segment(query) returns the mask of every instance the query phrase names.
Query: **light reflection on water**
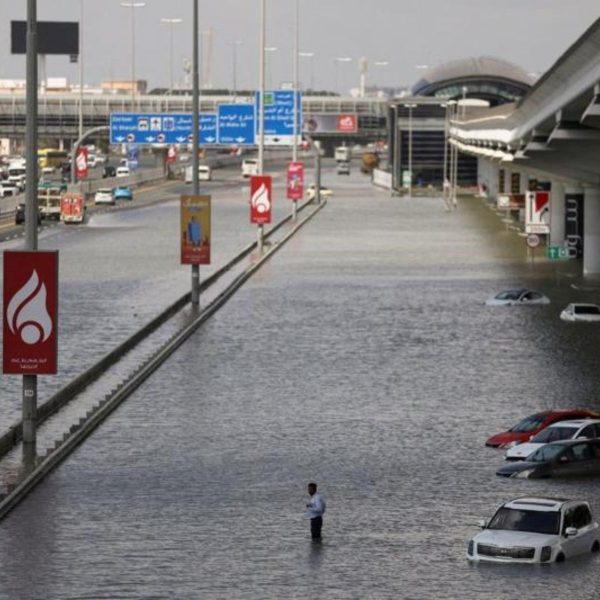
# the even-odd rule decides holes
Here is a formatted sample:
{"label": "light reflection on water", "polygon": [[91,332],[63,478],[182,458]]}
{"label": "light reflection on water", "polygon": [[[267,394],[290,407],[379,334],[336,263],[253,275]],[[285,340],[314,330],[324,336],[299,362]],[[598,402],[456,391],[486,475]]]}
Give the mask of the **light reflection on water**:
{"label": "light reflection on water", "polygon": [[[529,568],[508,565],[472,566],[465,559],[466,542],[480,517],[489,516],[499,502],[518,495],[541,494],[589,499],[599,517],[598,481],[528,481],[497,478],[494,474],[502,453],[482,447],[486,437],[543,408],[579,406],[599,409],[597,371],[598,328],[565,325],[557,319],[562,306],[573,299],[593,300],[594,292],[574,292],[568,265],[528,264],[521,240],[508,233],[479,200],[468,200],[454,215],[443,212],[440,199],[390,199],[352,178],[363,194],[337,193],[323,212],[264,267],[247,285],[0,527],[0,596],[59,598],[297,598],[318,595],[326,598],[533,599],[563,595],[582,600],[594,598],[600,582],[597,557],[586,556],[560,565]],[[499,309],[485,307],[482,302],[497,290],[519,284],[538,288],[553,298],[550,307]],[[323,545],[312,545],[304,512],[308,480],[316,480],[327,501]]]}

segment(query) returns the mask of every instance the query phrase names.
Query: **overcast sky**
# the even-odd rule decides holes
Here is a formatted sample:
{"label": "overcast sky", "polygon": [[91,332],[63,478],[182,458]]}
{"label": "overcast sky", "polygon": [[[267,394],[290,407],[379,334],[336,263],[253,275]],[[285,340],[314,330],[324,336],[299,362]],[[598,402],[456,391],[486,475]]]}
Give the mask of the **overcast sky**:
{"label": "overcast sky", "polygon": [[[336,81],[340,90],[358,86],[357,58],[364,56],[370,60],[367,82],[390,85],[413,84],[421,74],[416,65],[436,65],[453,59],[485,55],[499,57],[516,63],[529,72],[542,73],[600,16],[600,0],[299,0],[301,9],[300,28],[301,51],[315,52],[315,59],[301,58],[300,77],[304,86],[309,86],[312,59],[315,87],[334,89]],[[214,87],[232,86],[233,77],[233,41],[238,41],[237,70],[238,89],[256,87],[258,68],[259,0],[199,0],[201,30],[212,28],[211,80]],[[146,0],[146,7],[135,9],[136,39],[136,76],[148,80],[150,87],[165,86],[169,80],[169,28],[173,26],[174,42],[173,58],[175,81],[183,79],[183,60],[191,58],[192,0]],[[106,79],[129,79],[131,72],[131,9],[120,7],[120,0],[84,0],[84,60],[86,84],[97,84]],[[278,49],[268,54],[267,83],[272,88],[291,80],[295,0],[267,0],[267,45]],[[25,20],[27,0],[0,0],[0,78],[25,78],[25,57],[10,55],[10,20]],[[38,0],[38,20],[80,20],[80,0]],[[65,57],[50,57],[48,61],[48,77],[66,76],[72,82],[78,82],[78,68]],[[161,17],[182,18],[184,23],[171,26],[161,23]],[[335,57],[352,57],[354,62],[336,63]],[[390,66],[374,66],[374,61],[388,61]]]}

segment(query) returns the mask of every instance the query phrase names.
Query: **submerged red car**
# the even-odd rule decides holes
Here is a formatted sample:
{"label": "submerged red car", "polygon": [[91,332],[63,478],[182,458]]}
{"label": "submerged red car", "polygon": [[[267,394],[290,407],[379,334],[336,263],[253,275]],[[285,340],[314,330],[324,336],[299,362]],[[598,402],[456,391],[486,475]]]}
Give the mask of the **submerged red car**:
{"label": "submerged red car", "polygon": [[564,410],[559,410],[543,411],[527,417],[522,420],[507,431],[492,436],[486,442],[486,446],[493,447],[504,447],[527,441],[531,437],[551,424],[556,422],[570,419],[593,418],[599,418],[599,413],[585,409],[568,409]]}

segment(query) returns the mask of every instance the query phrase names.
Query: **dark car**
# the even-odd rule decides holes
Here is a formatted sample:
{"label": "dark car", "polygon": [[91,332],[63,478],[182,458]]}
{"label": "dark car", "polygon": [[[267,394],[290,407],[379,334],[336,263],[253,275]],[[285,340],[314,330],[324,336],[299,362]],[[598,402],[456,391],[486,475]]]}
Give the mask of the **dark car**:
{"label": "dark car", "polygon": [[498,469],[497,475],[506,477],[535,478],[600,475],[600,439],[586,440],[577,439],[573,440],[564,440],[546,444],[528,456],[526,460],[515,463],[511,463]]}
{"label": "dark car", "polygon": [[[15,224],[21,224],[25,223],[25,203],[19,203],[15,209]],[[38,225],[41,224],[42,216],[40,212],[38,212]]]}
{"label": "dark car", "polygon": [[106,165],[103,169],[102,178],[115,177],[116,175],[116,169],[115,167],[110,165]]}

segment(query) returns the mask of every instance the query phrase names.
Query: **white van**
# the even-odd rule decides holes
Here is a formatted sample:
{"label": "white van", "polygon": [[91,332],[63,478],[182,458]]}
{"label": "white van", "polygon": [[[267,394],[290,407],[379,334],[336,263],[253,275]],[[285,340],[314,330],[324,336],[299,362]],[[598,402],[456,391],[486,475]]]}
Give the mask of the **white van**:
{"label": "white van", "polygon": [[247,177],[255,175],[258,175],[258,160],[254,158],[249,158],[242,161],[242,176]]}
{"label": "white van", "polygon": [[127,177],[130,175],[130,171],[129,167],[121,166],[116,169],[116,176],[117,178],[122,177]]}
{"label": "white van", "polygon": [[[198,177],[200,181],[210,181],[212,178],[212,174],[211,167],[207,165],[198,165]],[[185,183],[192,183],[193,170],[192,166],[188,166],[185,171]]]}

